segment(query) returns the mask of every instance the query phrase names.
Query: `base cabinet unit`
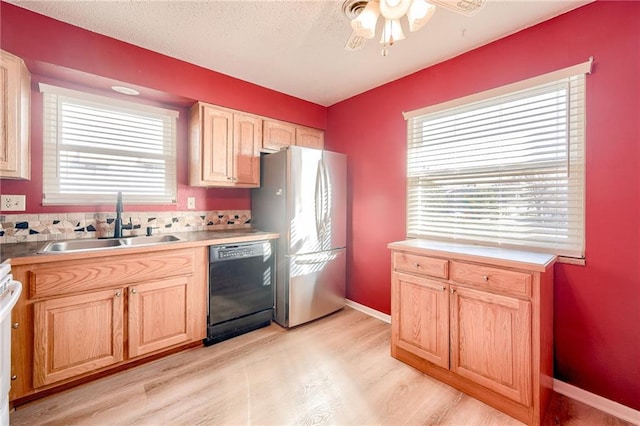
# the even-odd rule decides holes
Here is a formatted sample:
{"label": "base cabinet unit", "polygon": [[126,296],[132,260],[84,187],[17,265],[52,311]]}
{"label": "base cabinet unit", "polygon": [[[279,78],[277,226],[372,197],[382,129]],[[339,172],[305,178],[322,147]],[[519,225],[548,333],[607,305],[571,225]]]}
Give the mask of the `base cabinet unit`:
{"label": "base cabinet unit", "polygon": [[260,182],[259,168],[260,160],[260,151],[262,144],[262,119],[258,117],[199,102],[191,108],[189,123],[190,130],[189,137],[189,182],[191,186],[220,187],[258,187]]}
{"label": "base cabinet unit", "polygon": [[189,293],[192,291],[188,277],[182,276],[165,280],[143,283],[129,287],[128,294],[128,341],[129,357],[135,357],[153,352],[168,347],[187,342],[192,341],[192,334],[188,316],[190,301],[196,296]]}
{"label": "base cabinet unit", "polygon": [[394,278],[393,304],[398,315],[394,317],[392,338],[394,347],[399,347],[435,364],[444,368],[449,368],[449,295],[445,284],[427,278],[400,273]]}
{"label": "base cabinet unit", "polygon": [[450,290],[451,294],[451,322],[450,326],[451,354],[450,370],[455,373],[526,406],[531,405],[531,302],[452,285]]}
{"label": "base cabinet unit", "polygon": [[22,59],[3,50],[0,50],[0,178],[21,179],[30,179],[31,174],[30,137],[30,73]]}
{"label": "base cabinet unit", "polygon": [[118,288],[34,302],[34,367],[33,384],[35,388],[47,385],[121,362],[123,358],[123,313],[124,306],[123,288]]}
{"label": "base cabinet unit", "polygon": [[12,372],[11,401],[25,397],[170,350],[201,342],[206,335],[207,261],[207,247],[195,247],[134,254],[123,254],[56,261],[11,267],[14,277],[24,283],[26,288],[14,310],[14,328],[12,335]]}
{"label": "base cabinet unit", "polygon": [[392,356],[494,407],[527,424],[541,424],[551,395],[553,376],[553,265],[557,256],[545,254],[421,240],[410,240],[389,244],[392,253],[392,328],[391,351]]}

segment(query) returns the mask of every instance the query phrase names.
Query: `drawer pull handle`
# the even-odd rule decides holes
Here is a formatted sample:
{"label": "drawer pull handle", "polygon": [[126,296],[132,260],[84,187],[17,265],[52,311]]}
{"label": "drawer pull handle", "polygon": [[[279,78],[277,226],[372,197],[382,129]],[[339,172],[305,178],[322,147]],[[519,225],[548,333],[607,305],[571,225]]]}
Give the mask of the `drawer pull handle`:
{"label": "drawer pull handle", "polygon": [[489,277],[487,275],[483,275],[482,278],[484,282],[485,280],[485,282],[489,280]]}
{"label": "drawer pull handle", "polygon": [[419,268],[420,268],[420,264],[416,262],[415,264],[414,262],[414,267]]}

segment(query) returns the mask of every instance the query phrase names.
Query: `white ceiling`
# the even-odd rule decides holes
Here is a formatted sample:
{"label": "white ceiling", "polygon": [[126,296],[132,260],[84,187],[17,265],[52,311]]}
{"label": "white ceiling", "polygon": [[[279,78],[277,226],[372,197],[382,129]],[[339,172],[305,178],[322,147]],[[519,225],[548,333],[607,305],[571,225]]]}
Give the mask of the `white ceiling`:
{"label": "white ceiling", "polygon": [[478,47],[586,4],[593,0],[488,0],[484,8],[470,18],[439,7],[427,26],[414,33],[405,30],[406,39],[395,43],[385,58],[381,54],[381,45],[370,39],[361,51],[347,52],[343,48],[351,32],[350,22],[342,12],[343,1],[313,0],[238,0],[228,1],[140,0],[112,1],[6,0],[10,3],[53,18],[265,87],[322,105],[327,106]]}

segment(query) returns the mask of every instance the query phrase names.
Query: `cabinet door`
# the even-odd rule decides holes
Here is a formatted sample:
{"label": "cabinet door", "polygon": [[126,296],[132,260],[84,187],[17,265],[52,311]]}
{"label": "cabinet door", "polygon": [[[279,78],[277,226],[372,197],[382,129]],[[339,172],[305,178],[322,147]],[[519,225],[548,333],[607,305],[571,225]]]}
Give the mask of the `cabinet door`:
{"label": "cabinet door", "polygon": [[123,361],[123,289],[110,289],[91,293],[41,301],[34,303],[34,387],[39,387],[63,380]]}
{"label": "cabinet door", "polygon": [[233,115],[231,112],[215,108],[205,105],[202,111],[202,154],[201,158],[202,166],[202,180],[206,183],[214,184],[219,182],[226,183],[231,183],[233,176]]}
{"label": "cabinet door", "polygon": [[420,357],[444,368],[449,368],[449,295],[446,289],[446,283],[421,277],[399,273],[394,273],[392,283],[392,344],[415,354]]}
{"label": "cabinet door", "polygon": [[531,302],[451,285],[451,370],[517,402],[529,406],[532,399],[531,364]]}
{"label": "cabinet door", "polygon": [[129,354],[131,358],[191,340],[192,336],[191,329],[189,325],[190,304],[192,299],[189,281],[189,276],[144,283],[129,287],[128,310]]}
{"label": "cabinet door", "polygon": [[263,142],[262,146],[264,150],[278,151],[281,149],[295,144],[296,138],[296,129],[293,124],[272,120],[264,120],[263,125]]}
{"label": "cabinet door", "polygon": [[319,149],[323,149],[324,145],[324,132],[321,130],[311,128],[303,127],[296,127],[296,145],[304,147],[314,148]]}
{"label": "cabinet door", "polygon": [[254,116],[246,115],[234,114],[234,134],[233,138],[234,146],[234,183],[241,185],[258,187],[260,183],[260,150],[262,142],[262,119]]}
{"label": "cabinet door", "polygon": [[30,111],[30,75],[22,59],[4,51],[0,51],[0,166],[0,178],[15,178],[30,179],[30,146],[29,135],[30,127],[29,123]]}

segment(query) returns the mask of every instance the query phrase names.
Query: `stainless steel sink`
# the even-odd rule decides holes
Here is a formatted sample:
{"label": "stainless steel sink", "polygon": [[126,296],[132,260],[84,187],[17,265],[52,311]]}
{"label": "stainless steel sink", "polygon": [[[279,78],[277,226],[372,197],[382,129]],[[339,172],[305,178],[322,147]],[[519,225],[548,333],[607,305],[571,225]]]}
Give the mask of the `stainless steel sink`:
{"label": "stainless steel sink", "polygon": [[165,243],[171,242],[180,241],[180,239],[174,235],[166,234],[168,235],[144,236],[139,236],[119,239],[126,246],[137,246],[154,244]]}
{"label": "stainless steel sink", "polygon": [[166,234],[168,235],[145,236],[141,236],[125,238],[99,239],[82,239],[65,241],[49,242],[38,251],[38,253],[64,253],[84,251],[90,251],[121,248],[160,244],[180,241],[180,239],[174,235]]}

